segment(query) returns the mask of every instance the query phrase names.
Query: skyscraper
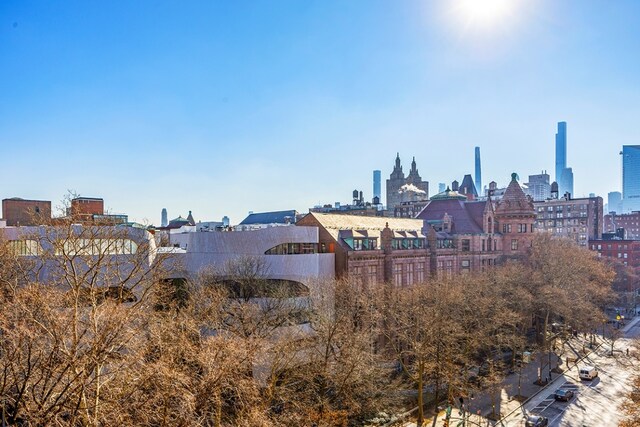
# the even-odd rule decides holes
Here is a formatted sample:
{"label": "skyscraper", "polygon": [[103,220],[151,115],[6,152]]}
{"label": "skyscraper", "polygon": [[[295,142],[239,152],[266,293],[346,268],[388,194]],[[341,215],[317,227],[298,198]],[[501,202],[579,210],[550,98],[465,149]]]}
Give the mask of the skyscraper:
{"label": "skyscraper", "polygon": [[551,198],[551,189],[550,178],[546,171],[542,171],[541,174],[533,175],[529,175],[529,180],[527,184],[527,193],[531,196],[534,201],[543,201]]}
{"label": "skyscraper", "polygon": [[567,126],[566,122],[558,122],[557,132],[555,136],[556,150],[555,175],[555,179],[558,185],[559,196],[563,196],[567,192],[573,195],[573,173],[571,168],[567,168]]}
{"label": "skyscraper", "polygon": [[484,195],[481,178],[481,166],[480,151],[480,147],[475,147],[475,186],[478,194],[480,195]]}
{"label": "skyscraper", "polygon": [[168,216],[166,208],[163,208],[161,214],[161,227],[166,227],[168,224]]}
{"label": "skyscraper", "polygon": [[640,211],[640,145],[624,145],[621,153],[622,157],[622,206],[625,213],[636,211]]}
{"label": "skyscraper", "polygon": [[373,173],[373,198],[378,197],[378,199],[381,203],[381,171],[379,170],[374,170]]}

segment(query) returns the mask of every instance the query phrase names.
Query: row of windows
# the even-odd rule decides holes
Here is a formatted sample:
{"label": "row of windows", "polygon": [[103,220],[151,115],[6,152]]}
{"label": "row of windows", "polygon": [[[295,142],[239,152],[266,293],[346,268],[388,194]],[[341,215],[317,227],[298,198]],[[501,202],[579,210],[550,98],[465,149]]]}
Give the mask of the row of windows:
{"label": "row of windows", "polygon": [[14,255],[19,256],[36,256],[41,254],[41,247],[38,241],[34,240],[19,240],[15,241],[9,241],[9,249]]}
{"label": "row of windows", "polygon": [[393,271],[394,285],[399,287],[405,285],[412,285],[418,283],[424,282],[424,263],[411,264],[413,263],[398,264],[393,265]]}
{"label": "row of windows", "polygon": [[[54,244],[55,250],[55,255],[65,255],[69,256],[84,255],[111,255],[136,254],[138,247],[137,243],[129,239],[74,239],[67,240]],[[17,240],[9,242],[9,248],[16,256],[38,256],[42,254],[42,247],[37,240]]]}
{"label": "row of windows", "polygon": [[284,255],[307,254],[315,254],[321,252],[325,252],[324,248],[326,248],[324,244],[320,245],[316,243],[284,243],[274,247],[270,249],[265,252],[266,255]]}
{"label": "row of windows", "polygon": [[392,239],[392,249],[396,250],[405,249],[424,249],[427,245],[425,239],[418,238],[410,239]]}
{"label": "row of windows", "polygon": [[129,239],[75,239],[63,241],[61,244],[55,244],[55,255],[66,255],[71,256],[82,255],[80,256],[90,255],[94,256],[99,255],[126,255],[135,254],[138,249],[138,244]]}
{"label": "row of windows", "polygon": [[[560,212],[564,210],[568,212],[570,212],[574,207],[574,210],[587,210],[587,204],[581,204],[577,205],[565,205],[549,206],[545,207],[547,212],[552,212],[555,210],[556,212]],[[542,212],[546,211],[544,206],[539,206],[537,210],[539,211],[537,212]]]}
{"label": "row of windows", "polygon": [[[534,230],[534,226],[532,223],[528,228],[528,224],[517,224],[517,232],[520,233],[527,233],[529,229],[532,234]],[[512,225],[510,224],[503,224],[503,233],[511,233],[512,231]]]}

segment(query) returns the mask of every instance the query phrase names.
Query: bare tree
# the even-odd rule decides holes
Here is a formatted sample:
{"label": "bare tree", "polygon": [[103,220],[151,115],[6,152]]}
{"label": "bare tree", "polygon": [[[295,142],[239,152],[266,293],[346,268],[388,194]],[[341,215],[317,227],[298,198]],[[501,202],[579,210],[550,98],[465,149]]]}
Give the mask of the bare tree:
{"label": "bare tree", "polygon": [[[68,424],[96,425],[104,423],[112,412],[111,403],[105,400],[117,378],[123,375],[135,375],[136,361],[129,357],[140,344],[150,308],[148,295],[161,276],[161,263],[154,265],[153,260],[159,261],[151,238],[145,231],[111,227],[83,227],[59,220],[55,225],[22,229],[12,242],[23,247],[26,241],[32,253],[19,252],[20,256],[31,262],[33,269],[18,286],[9,287],[9,294],[0,316],[0,333],[5,344],[0,355],[0,393],[3,397],[5,414],[10,422],[26,421],[35,424]],[[24,264],[18,261],[14,271],[20,272]],[[3,274],[4,281],[13,276]]]}

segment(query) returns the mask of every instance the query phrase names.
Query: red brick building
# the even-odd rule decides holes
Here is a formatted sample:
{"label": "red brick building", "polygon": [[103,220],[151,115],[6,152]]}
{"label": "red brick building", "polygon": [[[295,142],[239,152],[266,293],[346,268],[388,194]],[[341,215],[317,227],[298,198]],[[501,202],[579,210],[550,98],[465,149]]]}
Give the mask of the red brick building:
{"label": "red brick building", "polygon": [[508,258],[524,255],[530,246],[534,231],[535,213],[530,197],[525,196],[514,175],[501,200],[495,206],[491,200],[475,201],[455,191],[448,191],[434,196],[414,219],[367,217],[311,213],[298,221],[295,225],[317,226],[319,230],[319,244],[327,251],[335,254],[336,277],[348,275],[369,282],[373,281],[392,283],[397,286],[408,286],[426,281],[436,275],[446,275],[483,270]]}
{"label": "red brick building", "polygon": [[[606,257],[614,259],[626,266],[632,268],[637,275],[640,275],[640,240],[589,240],[589,249],[597,252],[599,257]],[[633,292],[639,283],[627,283],[627,289],[616,289],[617,291],[628,292]]]}
{"label": "red brick building", "polygon": [[48,222],[51,218],[51,201],[27,200],[19,198],[2,199],[2,216],[7,222],[7,226],[33,226]]}
{"label": "red brick building", "polygon": [[640,240],[640,211],[636,211],[625,214],[612,213],[604,216],[604,233],[615,233],[617,229],[622,228],[625,230],[626,238],[632,240]]}

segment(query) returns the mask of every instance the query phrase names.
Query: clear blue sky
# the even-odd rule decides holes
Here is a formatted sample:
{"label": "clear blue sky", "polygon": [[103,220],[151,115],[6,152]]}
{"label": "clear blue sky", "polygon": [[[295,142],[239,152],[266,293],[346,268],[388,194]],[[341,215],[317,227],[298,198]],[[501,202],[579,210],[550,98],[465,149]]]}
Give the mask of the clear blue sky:
{"label": "clear blue sky", "polygon": [[513,170],[523,178],[546,168],[553,180],[555,122],[568,121],[568,165],[574,169],[576,197],[593,192],[602,195],[621,188],[619,152],[623,144],[640,144],[640,0],[517,0],[511,13],[480,24],[452,6],[459,0],[239,1],[51,1],[1,0],[0,13],[0,198],[19,197],[60,201],[68,188],[85,196],[105,198],[105,206],[141,222],[159,223],[161,208],[167,207],[171,219],[192,210],[196,220],[219,220],[225,214],[236,224],[250,211],[306,209],[318,203],[348,202],[353,189],[363,190],[367,200],[372,196],[372,170],[380,169],[385,180],[391,171],[396,152],[400,152],[406,172],[414,155],[422,178],[430,181],[433,194],[438,182],[450,182],[473,172],[473,146],[481,146],[484,184],[492,180],[506,186]]}

